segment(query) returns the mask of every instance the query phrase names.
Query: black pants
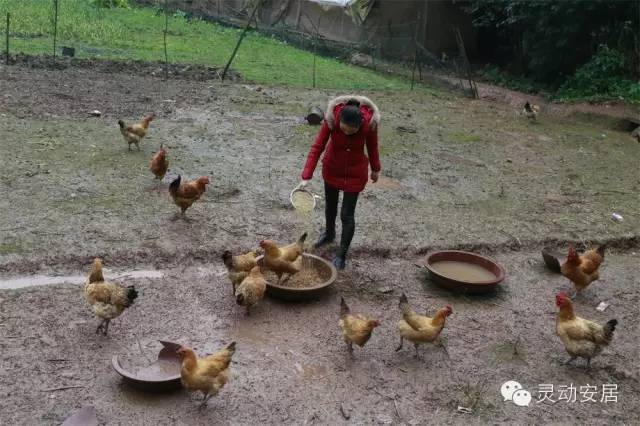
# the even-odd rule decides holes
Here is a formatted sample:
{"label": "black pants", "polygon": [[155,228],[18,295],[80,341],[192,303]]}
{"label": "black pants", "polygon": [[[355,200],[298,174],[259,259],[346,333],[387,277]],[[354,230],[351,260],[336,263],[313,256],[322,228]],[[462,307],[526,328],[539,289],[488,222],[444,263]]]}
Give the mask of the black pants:
{"label": "black pants", "polygon": [[[342,233],[340,245],[340,255],[345,256],[348,250],[355,232],[355,211],[359,194],[358,192],[344,192],[341,210]],[[325,196],[326,200],[325,207],[326,231],[328,236],[335,236],[335,227],[337,215],[337,210],[340,190],[336,189],[325,182]]]}

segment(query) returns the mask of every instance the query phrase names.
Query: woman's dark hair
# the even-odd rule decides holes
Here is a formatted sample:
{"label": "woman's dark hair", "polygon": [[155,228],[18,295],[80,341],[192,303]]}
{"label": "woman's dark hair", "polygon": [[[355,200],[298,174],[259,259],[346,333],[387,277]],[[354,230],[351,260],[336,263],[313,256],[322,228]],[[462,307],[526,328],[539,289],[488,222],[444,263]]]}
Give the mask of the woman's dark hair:
{"label": "woman's dark hair", "polygon": [[361,126],[362,120],[362,116],[360,110],[360,102],[355,99],[350,99],[341,111],[340,116],[340,121],[349,126],[357,128]]}

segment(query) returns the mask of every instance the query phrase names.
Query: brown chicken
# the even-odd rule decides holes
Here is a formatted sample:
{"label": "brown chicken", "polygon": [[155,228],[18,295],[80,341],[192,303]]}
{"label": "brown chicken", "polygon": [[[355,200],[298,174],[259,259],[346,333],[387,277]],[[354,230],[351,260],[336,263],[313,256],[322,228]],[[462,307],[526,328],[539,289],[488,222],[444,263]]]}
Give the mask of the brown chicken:
{"label": "brown chicken", "polygon": [[181,184],[181,177],[179,174],[176,179],[172,181],[169,187],[169,192],[175,204],[180,207],[183,218],[186,218],[185,212],[193,203],[199,199],[205,191],[207,186],[210,182],[209,177],[205,176],[200,177],[193,181],[188,181]]}
{"label": "brown chicken", "polygon": [[609,345],[618,322],[616,319],[608,320],[604,326],[589,320],[584,319],[575,315],[572,302],[567,295],[563,293],[559,293],[556,297],[556,304],[559,309],[556,321],[556,333],[560,338],[564,345],[566,350],[570,356],[569,360],[564,363],[567,364],[579,357],[586,359],[589,367],[592,358],[599,354],[605,346]]}
{"label": "brown chicken", "polygon": [[226,250],[222,255],[222,259],[228,271],[229,278],[232,284],[233,293],[234,297],[236,293],[236,287],[248,276],[250,272],[257,264],[255,251],[251,251],[245,254],[234,256],[231,251]]}
{"label": "brown chicken", "polygon": [[84,294],[87,301],[96,316],[102,319],[96,330],[96,333],[102,332],[106,337],[108,331],[109,323],[113,319],[121,315],[124,310],[132,305],[138,294],[134,286],[123,287],[123,286],[105,281],[103,275],[103,264],[101,259],[96,258],[93,262],[89,276],[84,287]]}
{"label": "brown chicken", "polygon": [[199,408],[203,409],[209,398],[217,395],[220,390],[229,380],[230,367],[231,361],[236,349],[236,342],[232,342],[227,346],[214,354],[203,358],[198,358],[192,349],[182,346],[177,352],[182,361],[181,372],[181,382],[186,389],[192,391],[200,391],[205,395]]}
{"label": "brown chicken", "polygon": [[155,113],[151,113],[151,114],[143,118],[141,122],[129,125],[126,124],[123,120],[119,120],[118,122],[120,129],[120,131],[128,145],[129,152],[131,149],[131,144],[135,144],[138,150],[140,150],[139,145],[140,141],[146,136],[149,126],[150,122],[155,118]]}
{"label": "brown chicken", "polygon": [[561,273],[573,283],[575,288],[575,292],[574,297],[588,287],[588,285],[599,278],[599,268],[604,260],[605,252],[605,245],[601,245],[596,249],[591,249],[579,256],[574,246],[570,246],[566,261],[561,266]]}
{"label": "brown chicken", "polygon": [[342,336],[347,345],[350,352],[353,352],[353,344],[363,347],[370,338],[375,327],[379,326],[380,322],[360,314],[352,314],[350,309],[343,298],[341,298],[340,313],[340,317],[339,324],[342,330]]}
{"label": "brown chicken", "polygon": [[167,157],[167,151],[161,143],[160,149],[152,158],[150,164],[150,170],[155,175],[155,179],[162,180],[166,174],[169,164]]}
{"label": "brown chicken", "polygon": [[250,315],[250,308],[263,299],[266,289],[267,282],[262,274],[259,266],[255,266],[251,270],[249,274],[240,284],[237,288],[235,294],[236,298],[236,302],[238,305],[245,306],[247,315]]}
{"label": "brown chicken", "polygon": [[276,243],[270,240],[262,240],[259,245],[264,251],[264,266],[277,274],[279,284],[284,273],[290,276],[297,273],[301,270],[304,246],[307,235],[306,231],[297,242],[290,244],[286,246],[278,247]]}
{"label": "brown chicken", "polygon": [[[403,293],[400,298],[399,306],[401,310],[403,319],[398,323],[398,327],[401,337],[400,344],[396,351],[402,350],[404,339],[410,340],[414,345],[416,350],[416,357],[419,356],[418,348],[420,344],[427,343],[433,343],[439,336],[444,327],[446,318],[453,313],[451,305],[448,305],[438,311],[433,318],[417,314],[411,307],[405,294]],[[446,351],[445,345],[440,342],[439,346]]]}

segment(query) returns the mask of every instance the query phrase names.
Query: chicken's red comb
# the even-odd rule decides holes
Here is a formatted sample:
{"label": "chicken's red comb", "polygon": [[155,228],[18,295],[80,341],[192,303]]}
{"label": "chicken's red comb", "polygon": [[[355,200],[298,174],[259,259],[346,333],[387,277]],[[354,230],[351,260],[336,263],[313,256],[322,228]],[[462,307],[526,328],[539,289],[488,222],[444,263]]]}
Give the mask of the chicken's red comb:
{"label": "chicken's red comb", "polygon": [[566,292],[561,292],[556,295],[556,298],[568,299],[569,297]]}

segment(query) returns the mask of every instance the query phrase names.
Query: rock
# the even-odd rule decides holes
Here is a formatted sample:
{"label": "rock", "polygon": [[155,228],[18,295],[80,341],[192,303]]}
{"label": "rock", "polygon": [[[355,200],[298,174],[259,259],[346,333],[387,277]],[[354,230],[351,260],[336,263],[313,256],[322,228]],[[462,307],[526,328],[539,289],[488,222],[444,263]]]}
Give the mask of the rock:
{"label": "rock", "polygon": [[101,116],[101,112],[98,110],[94,110],[89,113],[89,114],[94,117],[99,117]]}
{"label": "rock", "polygon": [[373,62],[373,58],[369,55],[358,52],[351,55],[350,60],[349,62],[353,65],[355,65],[363,67],[368,67],[372,66]]}

